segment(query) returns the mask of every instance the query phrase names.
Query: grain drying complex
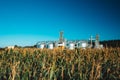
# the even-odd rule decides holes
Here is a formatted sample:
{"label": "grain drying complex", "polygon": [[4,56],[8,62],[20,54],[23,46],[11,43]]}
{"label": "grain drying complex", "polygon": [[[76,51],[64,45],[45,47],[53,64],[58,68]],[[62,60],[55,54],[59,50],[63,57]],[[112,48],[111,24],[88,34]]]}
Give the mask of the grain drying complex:
{"label": "grain drying complex", "polygon": [[99,34],[98,36],[97,34],[95,39],[92,39],[92,35],[91,38],[88,40],[65,40],[63,37],[63,32],[60,32],[60,36],[58,41],[41,41],[36,43],[37,47],[37,48],[44,49],[44,48],[51,49],[57,48],[66,49],[72,49],[70,50],[77,48],[84,48],[82,49],[89,48],[101,48],[104,46],[100,44],[99,43]]}

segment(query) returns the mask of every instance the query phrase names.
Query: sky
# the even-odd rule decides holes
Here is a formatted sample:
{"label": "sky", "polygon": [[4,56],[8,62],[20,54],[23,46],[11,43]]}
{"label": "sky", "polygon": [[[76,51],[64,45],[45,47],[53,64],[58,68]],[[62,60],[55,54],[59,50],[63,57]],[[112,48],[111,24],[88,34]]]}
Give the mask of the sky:
{"label": "sky", "polygon": [[99,34],[100,38],[100,40],[105,40],[120,39],[120,1],[118,0],[0,0],[0,47],[3,47],[11,45],[18,45],[22,46],[35,45],[38,41],[49,40],[58,40],[59,36],[59,32],[62,31],[64,32],[64,38],[68,40],[84,39],[88,39],[92,35],[94,38],[96,34]]}

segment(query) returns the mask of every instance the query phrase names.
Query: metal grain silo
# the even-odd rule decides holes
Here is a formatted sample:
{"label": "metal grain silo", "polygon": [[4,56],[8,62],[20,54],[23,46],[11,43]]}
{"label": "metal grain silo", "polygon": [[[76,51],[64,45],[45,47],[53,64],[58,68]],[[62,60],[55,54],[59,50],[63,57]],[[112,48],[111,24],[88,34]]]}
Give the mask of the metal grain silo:
{"label": "metal grain silo", "polygon": [[37,48],[43,49],[44,47],[45,49],[45,44],[37,44]]}
{"label": "metal grain silo", "polygon": [[45,44],[40,44],[40,48],[42,49],[45,48]]}
{"label": "metal grain silo", "polygon": [[80,41],[77,43],[79,49],[80,48],[86,48],[88,45],[89,44],[85,41]]}
{"label": "metal grain silo", "polygon": [[75,49],[75,44],[73,43],[69,43],[68,48],[72,50]]}
{"label": "metal grain silo", "polygon": [[87,47],[87,43],[86,42],[82,42],[81,45],[82,48],[86,48]]}
{"label": "metal grain silo", "polygon": [[53,43],[49,43],[48,45],[48,49],[53,49],[54,47],[53,48]]}
{"label": "metal grain silo", "polygon": [[36,44],[37,48],[44,49],[45,47],[45,43],[41,41],[42,42],[39,42]]}

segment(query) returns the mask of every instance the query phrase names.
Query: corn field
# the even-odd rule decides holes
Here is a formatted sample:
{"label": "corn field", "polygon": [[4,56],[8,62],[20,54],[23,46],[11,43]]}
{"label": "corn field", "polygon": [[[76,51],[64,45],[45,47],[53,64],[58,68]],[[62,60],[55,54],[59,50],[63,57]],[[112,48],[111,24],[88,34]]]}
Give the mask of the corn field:
{"label": "corn field", "polygon": [[13,49],[7,49],[3,51],[0,51],[0,80],[119,80],[120,78],[120,48],[114,48],[96,49],[84,49],[66,50],[60,50],[56,49],[52,50],[44,49],[42,50],[34,48],[35,49],[25,48],[17,48]]}

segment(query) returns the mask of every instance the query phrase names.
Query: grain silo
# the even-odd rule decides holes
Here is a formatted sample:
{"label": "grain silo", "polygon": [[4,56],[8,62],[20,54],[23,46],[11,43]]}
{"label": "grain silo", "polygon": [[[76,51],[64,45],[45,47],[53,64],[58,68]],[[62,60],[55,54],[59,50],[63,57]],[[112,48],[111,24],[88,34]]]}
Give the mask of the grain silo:
{"label": "grain silo", "polygon": [[49,49],[53,49],[54,48],[53,43],[49,43],[47,44],[48,48]]}
{"label": "grain silo", "polygon": [[87,41],[79,41],[78,43],[77,41],[78,48],[86,48],[88,45]]}
{"label": "grain silo", "polygon": [[75,49],[75,44],[73,43],[68,43],[68,48],[71,50]]}
{"label": "grain silo", "polygon": [[45,43],[43,42],[39,42],[35,45],[37,45],[37,48],[44,49],[45,47]]}

